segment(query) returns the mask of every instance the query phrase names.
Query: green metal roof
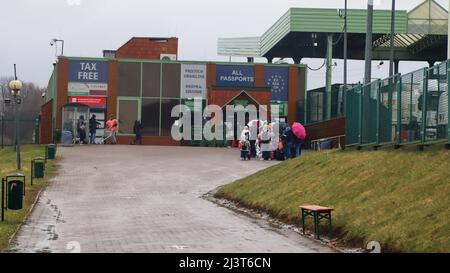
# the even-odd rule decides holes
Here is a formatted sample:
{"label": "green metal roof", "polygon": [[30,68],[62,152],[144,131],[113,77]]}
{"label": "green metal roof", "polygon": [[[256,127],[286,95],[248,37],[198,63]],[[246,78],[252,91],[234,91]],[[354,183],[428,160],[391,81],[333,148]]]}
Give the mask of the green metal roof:
{"label": "green metal roof", "polygon": [[[291,8],[271,27],[260,37],[242,38],[219,38],[218,43],[218,54],[225,56],[260,57],[305,57],[322,57],[324,49],[323,45],[326,35],[331,34],[338,36],[343,32],[344,18],[339,14],[344,11],[337,9],[298,8]],[[443,40],[443,35],[447,35],[448,12],[433,0],[426,0],[409,12],[402,10],[396,11],[395,47],[404,49],[399,56],[403,59],[432,59],[432,52],[422,52],[432,45],[442,46]],[[357,9],[349,9],[347,13],[348,17],[349,49],[353,51],[350,57],[357,59],[363,58],[361,51],[365,41],[367,10]],[[389,36],[391,25],[391,10],[374,10],[373,29],[374,50],[375,56],[383,58],[386,53],[383,49],[389,45]],[[323,47],[312,48],[311,35],[317,35],[319,44]],[[426,55],[420,56],[411,56],[420,51]],[[337,49],[343,45],[336,45]],[[440,60],[440,55],[435,58]]]}

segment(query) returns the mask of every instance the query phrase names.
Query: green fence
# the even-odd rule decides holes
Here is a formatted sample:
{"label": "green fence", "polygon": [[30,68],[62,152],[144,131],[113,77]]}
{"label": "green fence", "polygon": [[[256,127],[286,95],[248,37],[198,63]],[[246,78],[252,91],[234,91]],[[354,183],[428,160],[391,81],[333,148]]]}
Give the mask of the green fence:
{"label": "green fence", "polygon": [[449,62],[447,61],[433,67],[421,69],[404,75],[399,74],[387,79],[374,81],[366,85],[358,85],[347,91],[345,98],[346,134],[346,145],[377,145],[389,143],[401,144],[416,143],[428,143],[443,140],[450,140],[449,127],[449,97],[447,86],[449,79]]}

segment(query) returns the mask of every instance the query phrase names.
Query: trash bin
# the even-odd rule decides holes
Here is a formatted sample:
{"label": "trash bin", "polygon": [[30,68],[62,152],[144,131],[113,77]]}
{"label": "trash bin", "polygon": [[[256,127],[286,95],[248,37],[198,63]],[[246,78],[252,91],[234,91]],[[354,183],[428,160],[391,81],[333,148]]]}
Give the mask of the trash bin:
{"label": "trash bin", "polygon": [[8,181],[7,186],[7,192],[8,200],[7,205],[8,209],[13,210],[19,210],[23,208],[23,198],[24,186],[24,182],[19,180],[13,179],[15,180]]}
{"label": "trash bin", "polygon": [[61,145],[65,147],[69,146],[73,146],[73,135],[71,131],[65,130],[66,131],[62,131],[61,141]]}
{"label": "trash bin", "polygon": [[45,159],[41,157],[37,157],[32,160],[33,168],[33,174],[32,172],[33,178],[44,178],[45,163]]}
{"label": "trash bin", "polygon": [[50,144],[46,146],[46,158],[49,159],[55,159],[56,151],[56,145],[54,144]]}

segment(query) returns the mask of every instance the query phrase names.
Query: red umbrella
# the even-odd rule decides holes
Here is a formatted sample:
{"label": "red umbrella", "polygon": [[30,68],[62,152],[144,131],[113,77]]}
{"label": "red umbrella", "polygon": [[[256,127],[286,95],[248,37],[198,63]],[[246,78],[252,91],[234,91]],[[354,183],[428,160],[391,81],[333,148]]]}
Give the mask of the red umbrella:
{"label": "red umbrella", "polygon": [[306,138],[306,131],[304,127],[301,123],[295,122],[294,122],[292,126],[292,131],[297,138],[303,140]]}

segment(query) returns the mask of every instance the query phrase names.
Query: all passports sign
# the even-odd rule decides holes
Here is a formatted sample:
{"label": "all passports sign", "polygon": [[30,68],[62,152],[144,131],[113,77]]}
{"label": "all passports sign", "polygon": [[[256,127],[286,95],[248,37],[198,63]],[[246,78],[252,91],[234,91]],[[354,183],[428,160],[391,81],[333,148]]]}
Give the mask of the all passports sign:
{"label": "all passports sign", "polygon": [[246,66],[242,65],[238,66],[234,65],[217,65],[216,70],[216,86],[233,87],[250,87],[254,86],[255,78],[255,72],[253,66]]}
{"label": "all passports sign", "polygon": [[107,96],[108,69],[108,63],[105,61],[74,60],[70,60],[69,64],[68,87],[69,96]]}

